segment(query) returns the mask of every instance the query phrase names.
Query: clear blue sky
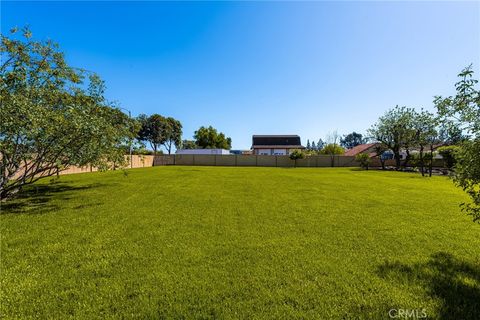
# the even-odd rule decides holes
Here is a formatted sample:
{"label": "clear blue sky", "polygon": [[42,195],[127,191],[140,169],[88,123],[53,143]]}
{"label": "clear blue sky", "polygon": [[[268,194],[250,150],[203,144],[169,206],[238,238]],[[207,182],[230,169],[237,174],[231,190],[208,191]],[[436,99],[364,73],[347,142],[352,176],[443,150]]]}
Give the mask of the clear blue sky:
{"label": "clear blue sky", "polygon": [[36,39],[53,39],[61,45],[71,65],[95,71],[107,81],[107,98],[117,101],[135,115],[157,113],[179,119],[184,127],[184,138],[190,138],[200,125],[212,125],[232,138],[234,149],[250,148],[252,134],[300,134],[302,140],[324,138],[332,129],[344,134],[352,131],[363,132],[387,109],[397,104],[432,109],[432,96],[452,94],[456,73],[472,62],[478,75],[480,63],[480,2],[246,2],[194,2],[190,3],[154,2],[1,2],[1,27],[3,33],[14,26],[29,25]]}

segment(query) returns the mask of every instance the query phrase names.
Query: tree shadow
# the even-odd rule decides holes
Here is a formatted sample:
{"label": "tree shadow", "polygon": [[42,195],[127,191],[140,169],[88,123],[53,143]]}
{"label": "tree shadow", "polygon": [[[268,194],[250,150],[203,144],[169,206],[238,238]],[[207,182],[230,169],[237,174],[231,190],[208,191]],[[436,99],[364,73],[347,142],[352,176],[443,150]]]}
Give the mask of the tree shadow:
{"label": "tree shadow", "polygon": [[441,305],[438,311],[439,319],[462,319],[464,320],[480,318],[480,265],[477,265],[462,261],[447,253],[440,252],[431,256],[429,262],[409,265],[398,262],[388,262],[382,265],[378,269],[378,273],[381,277],[392,279],[410,284],[422,285],[431,297],[440,301]]}
{"label": "tree shadow", "polygon": [[[349,171],[369,171],[363,168],[357,167],[356,167],[353,167],[349,168]],[[369,168],[369,170],[373,170],[375,169]]]}
{"label": "tree shadow", "polygon": [[[98,187],[102,184],[97,183],[80,186],[73,186],[63,182],[54,182],[49,184],[31,185],[24,188],[18,196],[13,199],[7,201],[0,204],[0,214],[41,214],[50,212],[59,208],[58,203],[60,202],[56,200],[56,204],[52,203],[53,199],[62,201],[71,199],[76,191],[79,191]],[[81,204],[81,208],[97,204]]]}

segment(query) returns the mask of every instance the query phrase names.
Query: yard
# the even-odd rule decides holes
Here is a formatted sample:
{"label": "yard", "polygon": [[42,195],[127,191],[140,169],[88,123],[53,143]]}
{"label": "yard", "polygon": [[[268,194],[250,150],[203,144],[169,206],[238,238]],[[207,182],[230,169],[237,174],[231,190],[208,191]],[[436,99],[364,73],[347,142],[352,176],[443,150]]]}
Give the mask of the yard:
{"label": "yard", "polygon": [[154,167],[128,170],[127,176],[121,171],[63,176],[51,186],[46,180],[29,189],[26,197],[2,205],[1,226],[1,316],[6,319],[15,318],[101,319],[110,318],[252,318],[387,319],[390,308],[424,310],[430,319],[477,319],[480,312],[480,228],[461,212],[457,205],[468,198],[445,177],[423,178],[416,174],[331,168]]}

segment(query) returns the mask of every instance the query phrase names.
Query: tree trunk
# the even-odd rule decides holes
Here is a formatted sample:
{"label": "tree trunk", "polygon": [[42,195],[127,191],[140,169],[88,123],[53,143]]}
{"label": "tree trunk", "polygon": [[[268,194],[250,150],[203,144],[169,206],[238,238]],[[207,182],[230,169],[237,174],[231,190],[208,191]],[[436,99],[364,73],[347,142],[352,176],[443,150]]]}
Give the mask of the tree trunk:
{"label": "tree trunk", "polygon": [[424,170],[424,161],[423,150],[423,146],[421,146],[420,149],[420,159],[421,173],[423,177],[425,175]]}
{"label": "tree trunk", "polygon": [[433,176],[432,175],[433,163],[433,146],[431,146],[430,149],[430,156],[429,171],[429,177]]}
{"label": "tree trunk", "polygon": [[382,159],[382,157],[380,157],[381,167],[382,165],[382,170],[385,170],[385,161],[386,160]]}
{"label": "tree trunk", "polygon": [[400,170],[401,164],[400,154],[398,150],[397,151],[393,151],[394,153],[395,160],[396,164],[396,170]]}
{"label": "tree trunk", "polygon": [[411,156],[410,157],[410,152],[408,148],[406,148],[406,157],[403,165],[405,169],[407,166],[409,161]]}

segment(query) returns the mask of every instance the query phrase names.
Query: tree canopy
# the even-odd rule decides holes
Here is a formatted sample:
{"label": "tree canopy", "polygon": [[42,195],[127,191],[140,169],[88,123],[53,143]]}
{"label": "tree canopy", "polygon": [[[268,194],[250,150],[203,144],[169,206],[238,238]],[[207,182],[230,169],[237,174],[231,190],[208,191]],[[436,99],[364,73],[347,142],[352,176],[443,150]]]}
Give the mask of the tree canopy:
{"label": "tree canopy", "polygon": [[391,150],[394,154],[397,169],[399,169],[401,165],[400,156],[400,152],[401,148],[406,148],[408,154],[408,148],[414,144],[415,135],[414,120],[416,114],[414,108],[401,107],[397,106],[394,108],[389,110],[382,116],[378,120],[368,131],[368,133],[372,139],[381,143],[382,143]]}
{"label": "tree canopy", "polygon": [[1,34],[0,53],[2,57],[0,68],[0,116],[2,123],[0,133],[1,170],[0,187],[0,198],[5,199],[20,191],[24,185],[34,182],[43,176],[51,176],[72,165],[83,166],[88,164],[105,168],[112,162],[120,163],[124,161],[124,152],[121,146],[132,139],[136,130],[135,122],[104,98],[105,84],[97,75],[68,65],[58,45],[50,41],[34,41],[29,29],[12,29],[10,38]]}
{"label": "tree canopy", "polygon": [[362,134],[354,132],[351,133],[346,135],[342,138],[340,140],[340,145],[345,148],[348,149],[352,148],[359,145],[366,143],[367,139],[364,139]]}
{"label": "tree canopy", "polygon": [[196,145],[194,140],[183,140],[181,144],[181,148],[184,149],[195,149],[199,147]]}
{"label": "tree canopy", "polygon": [[331,143],[324,146],[324,147],[320,152],[321,154],[330,155],[343,155],[345,151],[342,147],[336,144]]}
{"label": "tree canopy", "polygon": [[216,129],[211,126],[207,127],[201,126],[194,134],[195,143],[198,147],[206,149],[227,149],[227,150],[231,149],[231,138],[225,136],[225,134],[217,131]]}
{"label": "tree canopy", "polygon": [[141,127],[136,138],[141,141],[148,142],[156,155],[162,144],[170,155],[171,153],[173,145],[178,148],[181,144],[182,128],[181,122],[171,117],[164,117],[158,114],[153,114],[149,116],[143,114],[138,117]]}

